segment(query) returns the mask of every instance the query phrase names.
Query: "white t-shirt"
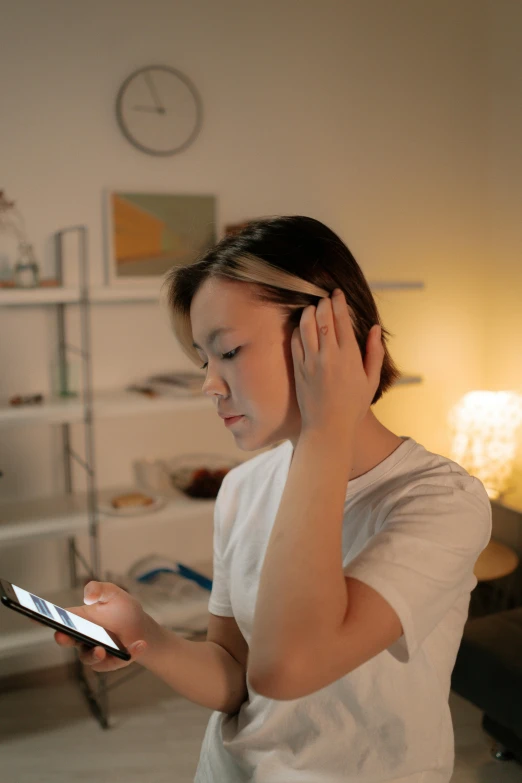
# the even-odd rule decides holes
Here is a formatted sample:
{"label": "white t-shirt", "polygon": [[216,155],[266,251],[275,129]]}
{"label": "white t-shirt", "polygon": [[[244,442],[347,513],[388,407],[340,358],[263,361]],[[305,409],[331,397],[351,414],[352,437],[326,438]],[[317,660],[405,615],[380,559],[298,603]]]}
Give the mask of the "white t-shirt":
{"label": "white t-shirt", "polygon": [[[449,783],[454,765],[454,735],[448,700],[453,669],[468,614],[470,594],[478,582],[472,569],[491,536],[491,505],[483,484],[450,459],[431,452],[408,436],[395,451],[370,471],[349,481],[346,495],[342,541],[344,574],[358,578],[378,591],[397,612],[405,634],[389,648],[345,676],[318,691],[295,700],[279,701],[258,695],[247,679],[248,697],[235,715],[213,711],[204,737],[195,783],[398,783]],[[235,467],[224,479],[216,500],[214,524],[214,575],[208,610],[217,616],[234,616],[246,642],[250,644],[260,572],[289,470],[294,446],[287,441]]]}

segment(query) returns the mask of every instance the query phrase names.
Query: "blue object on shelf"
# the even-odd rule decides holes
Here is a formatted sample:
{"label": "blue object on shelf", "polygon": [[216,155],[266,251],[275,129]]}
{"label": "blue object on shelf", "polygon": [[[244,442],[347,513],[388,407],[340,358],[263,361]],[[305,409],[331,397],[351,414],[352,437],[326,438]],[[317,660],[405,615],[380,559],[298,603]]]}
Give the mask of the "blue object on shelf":
{"label": "blue object on shelf", "polygon": [[177,563],[177,570],[165,567],[156,568],[143,574],[136,579],[140,582],[147,583],[153,581],[156,576],[160,573],[176,573],[190,580],[194,581],[206,590],[211,591],[212,587],[212,580],[196,571],[180,563]]}
{"label": "blue object on shelf", "polygon": [[212,587],[212,580],[196,571],[178,562],[179,573],[189,579],[193,579],[195,581],[207,590],[211,591]]}

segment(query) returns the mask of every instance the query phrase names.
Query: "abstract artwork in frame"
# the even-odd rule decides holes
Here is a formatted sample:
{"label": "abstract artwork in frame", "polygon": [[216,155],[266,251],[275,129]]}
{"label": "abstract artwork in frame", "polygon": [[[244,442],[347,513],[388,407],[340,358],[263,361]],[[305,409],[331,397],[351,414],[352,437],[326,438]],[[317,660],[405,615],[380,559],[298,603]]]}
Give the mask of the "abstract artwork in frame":
{"label": "abstract artwork in frame", "polygon": [[164,193],[111,191],[106,192],[106,233],[107,255],[106,282],[111,285],[139,285],[159,288],[166,273],[175,265],[182,265],[194,261],[203,252],[217,242],[216,215],[216,197],[212,195],[187,195]]}
{"label": "abstract artwork in frame", "polygon": [[229,236],[237,234],[244,228],[249,225],[249,221],[245,221],[240,223],[234,224],[229,224],[225,226],[225,236]]}

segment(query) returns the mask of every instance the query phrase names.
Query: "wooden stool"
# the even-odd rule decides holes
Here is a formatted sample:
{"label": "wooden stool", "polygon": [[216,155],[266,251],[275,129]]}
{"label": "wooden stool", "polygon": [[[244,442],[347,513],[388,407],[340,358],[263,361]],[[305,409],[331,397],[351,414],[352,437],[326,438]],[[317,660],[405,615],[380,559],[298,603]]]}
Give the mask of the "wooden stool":
{"label": "wooden stool", "polygon": [[497,579],[510,574],[515,571],[519,563],[519,558],[516,552],[512,548],[492,539],[477,559],[474,569],[474,573],[478,581],[487,581]]}

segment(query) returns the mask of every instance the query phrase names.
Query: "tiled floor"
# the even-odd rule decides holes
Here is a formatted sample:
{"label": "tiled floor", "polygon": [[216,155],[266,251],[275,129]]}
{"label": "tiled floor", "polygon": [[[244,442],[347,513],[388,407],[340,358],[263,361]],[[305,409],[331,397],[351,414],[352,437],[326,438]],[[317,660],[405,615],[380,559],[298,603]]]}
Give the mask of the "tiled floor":
{"label": "tiled floor", "polygon": [[[0,693],[0,783],[139,783],[192,783],[204,732],[211,712],[176,695],[161,681],[144,670],[137,676],[111,692],[111,729],[103,731],[89,712],[78,686],[73,681],[57,685]],[[456,762],[452,783],[522,783],[522,767],[515,762],[497,762],[490,755],[490,741],[480,728],[481,712],[452,692],[450,700],[455,732]]]}

